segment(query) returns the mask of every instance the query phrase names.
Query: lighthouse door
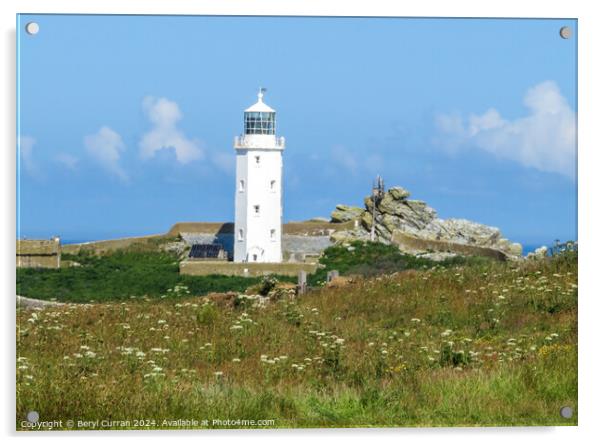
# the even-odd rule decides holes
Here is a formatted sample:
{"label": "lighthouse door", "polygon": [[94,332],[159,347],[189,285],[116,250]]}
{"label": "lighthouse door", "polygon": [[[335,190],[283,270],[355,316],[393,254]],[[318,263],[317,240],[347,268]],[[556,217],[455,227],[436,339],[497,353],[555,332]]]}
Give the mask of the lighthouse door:
{"label": "lighthouse door", "polygon": [[250,262],[259,262],[263,261],[264,253],[264,249],[263,249],[258,246],[254,246],[249,249],[249,250],[247,254],[247,261]]}

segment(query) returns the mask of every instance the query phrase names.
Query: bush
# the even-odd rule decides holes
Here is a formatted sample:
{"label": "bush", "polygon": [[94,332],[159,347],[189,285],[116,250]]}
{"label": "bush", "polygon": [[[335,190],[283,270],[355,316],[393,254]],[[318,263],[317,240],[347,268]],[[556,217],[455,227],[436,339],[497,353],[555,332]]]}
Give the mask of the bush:
{"label": "bush", "polygon": [[201,307],[197,313],[196,318],[198,323],[202,325],[213,325],[216,320],[218,316],[218,311],[212,303],[206,302]]}
{"label": "bush", "polygon": [[449,343],[445,343],[442,347],[440,351],[439,365],[444,366],[451,366],[456,367],[466,365],[470,362],[470,356],[462,350],[458,351],[454,351],[452,347]]}
{"label": "bush", "polygon": [[172,253],[146,251],[130,248],[99,256],[84,251],[76,255],[63,255],[67,259],[78,262],[81,266],[56,269],[17,268],[16,279],[17,294],[38,299],[56,299],[60,301],[78,302],[124,300],[133,297],[143,297],[158,298],[162,297],[181,298],[192,295],[203,295],[210,292],[243,291],[248,287],[259,282],[259,278],[225,276],[221,275],[199,276],[183,276],[179,274],[178,256]]}
{"label": "bush", "polygon": [[274,289],[278,282],[278,279],[273,275],[263,276],[259,289],[259,294],[263,296],[266,296]]}
{"label": "bush", "polygon": [[316,285],[321,282],[325,282],[327,271],[332,270],[337,270],[344,275],[358,275],[368,277],[383,274],[388,274],[409,269],[417,269],[430,268],[437,265],[444,267],[448,267],[460,265],[490,263],[489,259],[477,257],[463,257],[459,256],[447,259],[441,262],[436,262],[432,260],[402,253],[396,246],[383,244],[378,242],[371,242],[355,241],[347,244],[331,246],[324,251],[319,260],[320,264],[324,266],[315,273],[309,276],[308,281],[310,285]]}

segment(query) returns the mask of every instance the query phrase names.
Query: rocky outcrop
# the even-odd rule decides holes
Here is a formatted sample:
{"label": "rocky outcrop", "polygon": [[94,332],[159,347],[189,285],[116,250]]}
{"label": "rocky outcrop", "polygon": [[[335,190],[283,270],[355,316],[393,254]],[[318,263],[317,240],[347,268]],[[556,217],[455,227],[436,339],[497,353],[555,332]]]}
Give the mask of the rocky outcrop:
{"label": "rocky outcrop", "polygon": [[349,221],[357,219],[365,210],[359,207],[350,206],[339,204],[331,214],[331,222],[340,223]]}
{"label": "rocky outcrop", "polygon": [[[492,256],[497,256],[496,252],[502,252],[502,257],[519,257],[522,253],[522,245],[513,243],[503,237],[499,229],[463,219],[444,219],[438,218],[437,212],[423,201],[408,199],[411,193],[402,187],[393,187],[387,191],[377,203],[375,210],[372,198],[368,197],[364,200],[365,210],[355,207],[338,205],[333,213],[333,219],[344,221],[356,220],[358,223],[355,228],[335,232],[332,236],[333,241],[339,241],[356,239],[369,240],[374,215],[376,240],[388,244],[393,243],[399,245],[401,250],[411,253],[418,253],[433,249],[442,250],[464,254],[467,252],[466,246],[473,246],[492,250]],[[486,252],[482,248],[474,252]]]}

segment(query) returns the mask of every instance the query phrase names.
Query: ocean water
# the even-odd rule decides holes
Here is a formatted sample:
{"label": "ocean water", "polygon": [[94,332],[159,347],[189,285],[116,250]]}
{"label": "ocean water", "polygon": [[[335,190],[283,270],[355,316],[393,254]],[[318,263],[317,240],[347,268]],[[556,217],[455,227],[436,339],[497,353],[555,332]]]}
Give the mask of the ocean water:
{"label": "ocean water", "polygon": [[524,244],[523,247],[523,255],[527,255],[528,253],[533,252],[544,244]]}
{"label": "ocean water", "polygon": [[98,238],[100,239],[61,239],[61,244],[78,244],[88,242],[97,241],[103,238]]}

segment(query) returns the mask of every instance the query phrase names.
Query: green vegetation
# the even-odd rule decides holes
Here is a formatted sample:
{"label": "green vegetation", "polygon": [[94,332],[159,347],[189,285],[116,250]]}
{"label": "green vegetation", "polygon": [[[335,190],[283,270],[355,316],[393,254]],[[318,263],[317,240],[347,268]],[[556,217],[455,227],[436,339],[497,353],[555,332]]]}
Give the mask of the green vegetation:
{"label": "green vegetation", "polygon": [[[166,241],[152,239],[145,243],[99,255],[84,250],[76,254],[64,254],[62,259],[81,265],[56,269],[17,269],[17,294],[34,298],[67,302],[106,302],[144,296],[152,298],[203,295],[212,292],[242,292],[250,286],[260,283],[261,279],[219,275],[201,276],[179,275],[179,260],[176,254],[162,251],[159,247]],[[484,265],[491,263],[490,259],[474,257],[454,257],[438,263],[431,260],[401,253],[395,246],[357,241],[345,246],[332,246],[325,250],[319,261],[324,267],[308,277],[309,284],[313,286],[325,283],[327,270],[337,270],[342,274],[358,275],[367,277],[411,269],[425,269],[435,266],[448,267],[467,264]],[[179,285],[187,286],[189,294],[179,294],[172,290]],[[297,278],[280,276],[278,280],[294,283]],[[273,287],[273,283],[267,281],[263,285]]]}
{"label": "green vegetation", "polygon": [[487,258],[457,256],[438,262],[425,258],[420,258],[413,255],[403,254],[396,246],[373,242],[354,241],[343,245],[331,246],[324,251],[319,261],[324,267],[308,278],[309,285],[316,285],[322,283],[326,280],[327,271],[336,270],[343,275],[358,275],[368,277],[382,274],[386,274],[411,269],[426,269],[434,266],[447,267],[470,264],[475,265],[485,265],[493,261]]}
{"label": "green vegetation", "polygon": [[221,275],[199,276],[183,276],[179,275],[178,259],[175,254],[154,250],[131,248],[102,255],[94,255],[85,251],[75,255],[63,255],[64,259],[78,262],[80,266],[57,269],[17,269],[17,294],[40,299],[54,299],[67,302],[98,302],[128,299],[133,296],[139,297],[146,296],[151,298],[168,297],[181,297],[189,295],[172,291],[179,285],[187,286],[190,295],[203,295],[210,292],[243,291],[249,286],[261,282],[259,278],[234,277]]}
{"label": "green vegetation", "polygon": [[[209,419],[209,427],[218,427],[211,419],[274,419],[273,427],[428,426],[489,425],[577,425],[577,257],[577,253],[515,263],[478,262],[405,271],[357,279],[345,285],[319,288],[293,300],[284,298],[266,303],[249,298],[249,304],[219,306],[204,298],[142,299],[84,306],[73,304],[17,312],[17,429],[29,410],[39,411],[42,420],[157,419],[156,428],[170,428],[160,422],[164,419]],[[565,420],[558,412],[563,405],[575,408],[574,417]],[[186,287],[180,286],[171,292],[186,293]]]}

